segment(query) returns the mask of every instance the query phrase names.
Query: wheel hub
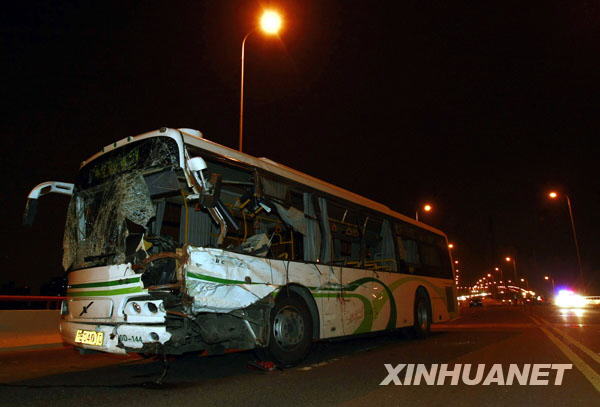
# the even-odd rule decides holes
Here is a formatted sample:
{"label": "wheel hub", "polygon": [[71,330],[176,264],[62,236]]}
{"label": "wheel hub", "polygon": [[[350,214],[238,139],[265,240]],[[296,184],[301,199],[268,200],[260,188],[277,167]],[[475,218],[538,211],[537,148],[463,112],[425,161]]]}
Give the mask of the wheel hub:
{"label": "wheel hub", "polygon": [[279,346],[285,350],[289,350],[295,347],[302,341],[304,333],[304,321],[298,309],[288,305],[278,311],[274,318],[273,329],[274,337]]}

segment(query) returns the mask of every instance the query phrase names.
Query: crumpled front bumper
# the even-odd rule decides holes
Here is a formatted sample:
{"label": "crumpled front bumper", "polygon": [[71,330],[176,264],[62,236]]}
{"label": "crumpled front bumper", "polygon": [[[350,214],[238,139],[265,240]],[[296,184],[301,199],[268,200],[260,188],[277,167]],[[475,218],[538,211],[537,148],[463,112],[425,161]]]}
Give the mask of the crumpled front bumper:
{"label": "crumpled front bumper", "polygon": [[[82,323],[66,321],[60,321],[60,330],[63,341],[76,347],[118,354],[124,354],[128,352],[142,352],[144,348],[147,348],[152,346],[163,345],[171,339],[171,333],[169,333],[164,325],[151,325],[117,324],[113,325],[92,323]],[[101,345],[93,345],[80,343],[76,342],[77,330],[102,332],[103,338]]]}

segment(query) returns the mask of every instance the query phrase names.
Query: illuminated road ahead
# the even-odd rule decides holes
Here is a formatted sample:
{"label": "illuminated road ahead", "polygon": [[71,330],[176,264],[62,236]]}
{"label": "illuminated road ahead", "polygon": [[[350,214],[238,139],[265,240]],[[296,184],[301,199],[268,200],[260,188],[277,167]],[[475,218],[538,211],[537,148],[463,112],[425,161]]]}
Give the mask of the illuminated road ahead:
{"label": "illuminated road ahead", "polygon": [[[71,349],[47,350],[0,353],[0,405],[53,405],[87,407],[99,405],[138,406],[155,406],[246,405],[306,405],[389,406],[410,403],[433,405],[554,405],[587,406],[596,405],[600,397],[600,309],[562,313],[552,306],[508,307],[487,307],[471,309],[464,316],[450,324],[437,327],[434,334],[425,341],[408,340],[396,334],[319,344],[307,363],[292,369],[267,373],[249,369],[246,363],[253,358],[249,352],[208,358],[191,355],[173,360],[166,384],[156,388],[143,384],[159,376],[161,368],[159,362],[99,354],[81,356]],[[401,363],[450,364],[485,363],[489,367],[500,362],[506,370],[510,364],[540,363],[573,364],[573,369],[566,371],[562,385],[534,386],[460,385],[428,386],[379,386],[387,374],[385,363],[396,365]]]}

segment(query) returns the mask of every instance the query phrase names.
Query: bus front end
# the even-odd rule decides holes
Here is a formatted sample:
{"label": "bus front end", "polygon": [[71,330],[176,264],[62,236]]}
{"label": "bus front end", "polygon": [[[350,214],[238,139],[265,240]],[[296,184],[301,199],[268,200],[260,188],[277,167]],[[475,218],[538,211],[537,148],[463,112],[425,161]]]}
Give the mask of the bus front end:
{"label": "bus front end", "polygon": [[[66,194],[71,196],[65,228],[63,263],[68,279],[67,298],[61,305],[60,331],[64,341],[78,348],[116,353],[177,354],[193,351],[220,353],[226,349],[250,349],[267,343],[266,321],[273,301],[270,295],[276,287],[268,284],[253,284],[246,288],[215,281],[216,276],[227,277],[234,268],[229,267],[221,249],[203,249],[222,245],[227,225],[228,212],[218,193],[220,179],[208,179],[203,159],[189,159],[181,130],[163,129],[157,131],[117,142],[82,164],[76,184],[70,186]],[[191,227],[204,227],[206,241],[189,242]],[[31,192],[30,202],[41,195]]]}

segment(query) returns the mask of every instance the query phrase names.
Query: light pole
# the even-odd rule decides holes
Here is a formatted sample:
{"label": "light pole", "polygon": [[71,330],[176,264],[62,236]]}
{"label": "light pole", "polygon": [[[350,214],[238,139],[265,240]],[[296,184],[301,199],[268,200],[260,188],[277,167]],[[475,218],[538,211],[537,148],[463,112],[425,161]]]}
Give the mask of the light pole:
{"label": "light pole", "polygon": [[549,276],[544,276],[544,278],[546,281],[550,280],[552,284],[552,293],[556,292],[555,291],[555,282],[553,277]]}
{"label": "light pole", "polygon": [[514,280],[517,281],[518,281],[516,256],[513,256],[512,258],[508,256],[506,257],[505,258],[506,262],[512,262],[513,266],[514,276]]}
{"label": "light pole", "polygon": [[[239,130],[239,151],[243,152],[243,124],[244,102],[244,81],[245,59],[245,47],[246,41],[250,35],[256,31],[256,28],[248,32],[243,38],[241,50],[241,73],[240,96],[240,107]],[[276,35],[280,30],[282,23],[281,17],[277,12],[270,10],[265,10],[260,19],[260,27],[262,31],[269,35]]]}
{"label": "light pole", "polygon": [[[567,203],[572,233],[575,247],[579,271],[579,275],[582,285],[584,281],[583,272],[578,242],[573,214],[571,201],[568,195],[564,193]],[[553,191],[548,194],[549,199],[557,199],[560,195],[556,192]]]}
{"label": "light pole", "polygon": [[504,280],[503,271],[500,267],[495,267],[494,269],[497,273],[498,271],[499,276],[499,280],[502,281]]}
{"label": "light pole", "polygon": [[[427,203],[422,206],[422,210],[426,213],[427,213],[431,212],[433,208],[432,205]],[[419,220],[419,210],[417,209],[415,213],[415,218],[418,222]]]}

